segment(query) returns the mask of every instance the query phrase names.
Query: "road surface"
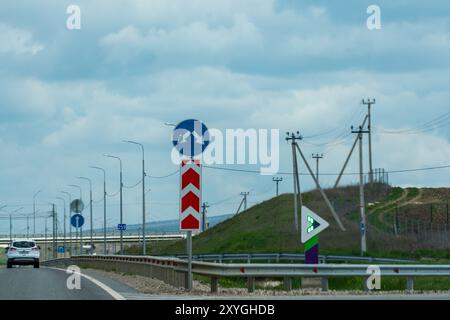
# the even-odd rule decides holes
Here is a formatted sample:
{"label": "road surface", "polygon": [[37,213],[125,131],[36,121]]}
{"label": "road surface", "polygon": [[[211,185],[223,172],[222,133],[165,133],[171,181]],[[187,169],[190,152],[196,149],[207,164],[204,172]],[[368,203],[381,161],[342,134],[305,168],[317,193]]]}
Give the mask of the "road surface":
{"label": "road surface", "polygon": [[47,268],[34,269],[28,266],[10,268],[0,267],[0,300],[111,300],[115,298],[107,291],[95,283],[81,276],[81,290],[68,290],[66,283],[69,276],[64,271]]}

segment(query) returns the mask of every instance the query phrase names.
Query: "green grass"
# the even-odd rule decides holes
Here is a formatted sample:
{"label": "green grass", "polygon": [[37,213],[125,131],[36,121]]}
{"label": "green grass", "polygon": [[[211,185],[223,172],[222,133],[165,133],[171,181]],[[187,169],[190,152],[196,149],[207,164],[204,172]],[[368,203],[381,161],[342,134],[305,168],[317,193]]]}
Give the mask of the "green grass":
{"label": "green grass", "polygon": [[[304,247],[300,241],[300,233],[294,229],[293,202],[293,194],[284,194],[254,206],[243,212],[198,235],[193,238],[193,254],[222,253],[239,253],[304,252]],[[338,227],[317,190],[303,194],[303,203],[330,223],[330,227],[320,234],[320,254],[351,255],[360,255],[359,212],[350,212],[342,214],[341,218],[347,230],[343,232]],[[386,223],[378,228],[376,217],[376,212],[368,215],[369,226],[367,235],[368,249],[367,256],[418,259],[425,257],[444,259],[450,259],[449,250],[433,250],[421,243],[407,238],[394,236],[390,225],[391,215],[386,215]],[[147,252],[158,255],[186,254],[186,240],[167,241],[153,242],[149,244]],[[325,190],[330,199],[336,199],[351,204],[355,209],[359,204],[358,186]],[[403,188],[392,188],[385,198],[371,200],[378,203],[380,213],[382,205],[399,199],[405,193]],[[125,249],[128,254],[140,254],[142,249],[138,246]],[[408,198],[417,195],[419,189],[412,188],[408,189]],[[392,205],[387,208],[392,210]]]}
{"label": "green grass", "polygon": [[6,256],[3,249],[1,248],[0,247],[1,252],[0,250],[0,265],[5,265],[6,263]]}

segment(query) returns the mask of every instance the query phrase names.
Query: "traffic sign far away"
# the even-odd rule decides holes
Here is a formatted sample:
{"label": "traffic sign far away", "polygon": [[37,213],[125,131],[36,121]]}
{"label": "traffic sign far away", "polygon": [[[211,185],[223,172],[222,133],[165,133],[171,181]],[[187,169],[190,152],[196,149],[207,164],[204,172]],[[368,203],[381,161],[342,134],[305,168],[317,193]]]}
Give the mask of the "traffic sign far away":
{"label": "traffic sign far away", "polygon": [[180,231],[198,231],[200,227],[201,216],[200,212],[201,202],[201,166],[199,160],[183,160],[181,166],[181,182],[180,189],[181,187],[180,202],[181,200],[180,209]]}
{"label": "traffic sign far away", "polygon": [[308,240],[317,235],[328,227],[329,223],[308,208],[302,205],[301,224],[301,242],[305,244]]}

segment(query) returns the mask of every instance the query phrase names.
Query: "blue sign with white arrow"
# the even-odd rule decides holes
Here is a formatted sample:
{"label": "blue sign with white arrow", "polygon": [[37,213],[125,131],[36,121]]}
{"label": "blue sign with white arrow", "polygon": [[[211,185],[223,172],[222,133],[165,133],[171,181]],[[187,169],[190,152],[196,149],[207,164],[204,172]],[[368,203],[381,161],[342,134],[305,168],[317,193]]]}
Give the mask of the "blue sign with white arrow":
{"label": "blue sign with white arrow", "polygon": [[82,227],[84,224],[84,217],[80,214],[75,214],[71,217],[70,222],[71,220],[71,225],[76,228]]}
{"label": "blue sign with white arrow", "polygon": [[173,145],[182,156],[192,157],[200,155],[206,148],[210,142],[210,137],[208,129],[205,124],[198,120],[193,119],[189,119],[181,122],[176,126],[173,132],[172,139]]}

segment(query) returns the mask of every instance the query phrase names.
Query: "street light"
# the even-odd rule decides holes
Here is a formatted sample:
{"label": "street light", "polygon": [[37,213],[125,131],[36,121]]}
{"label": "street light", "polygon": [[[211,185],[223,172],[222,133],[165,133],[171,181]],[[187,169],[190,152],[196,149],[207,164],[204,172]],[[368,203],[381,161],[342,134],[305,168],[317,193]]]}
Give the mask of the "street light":
{"label": "street light", "polygon": [[64,198],[60,197],[57,197],[55,198],[63,201],[64,208],[63,213],[64,214],[63,219],[63,227],[64,251],[64,257],[66,257],[67,246],[66,241],[66,202]]}
{"label": "street light", "polygon": [[71,209],[70,205],[72,200],[70,199],[72,198],[70,193],[65,191],[59,191],[59,192],[68,196],[69,200],[69,232],[70,250],[71,255],[73,251],[71,250],[73,249],[72,242],[72,232],[71,215]]}
{"label": "street light", "polygon": [[35,210],[36,203],[35,205],[37,195],[43,190],[41,189],[34,194],[33,199],[33,234],[35,238],[36,232],[36,208]]}
{"label": "street light", "polygon": [[91,168],[102,171],[103,172],[104,182],[103,180],[104,191],[104,222],[103,227],[104,239],[104,255],[108,254],[107,253],[106,234],[106,194],[107,196],[106,189],[106,172],[104,168],[94,166],[90,166],[90,168]]}
{"label": "street light", "polygon": [[[104,154],[104,156],[118,160],[120,165],[120,224],[123,225],[123,188],[122,169],[122,159],[119,157],[107,154]],[[119,231],[120,231],[120,253],[122,256],[123,252],[123,230],[122,225]]]}
{"label": "street light", "polygon": [[80,200],[82,200],[82,189],[79,185],[71,184],[67,186],[71,187],[78,188],[80,192]]}
{"label": "street light", "polygon": [[[12,243],[12,214],[16,213],[24,208],[22,207],[19,208],[9,213],[10,219],[9,219],[10,224],[9,228],[10,238],[10,246]],[[5,208],[7,206],[4,206],[1,208]]]}
{"label": "street light", "polygon": [[93,213],[92,206],[93,202],[92,197],[92,180],[88,178],[84,177],[77,177],[80,179],[85,180],[89,182],[90,190],[90,200],[89,204],[90,210],[90,236],[91,248],[93,245]]}
{"label": "street light", "polygon": [[143,255],[146,255],[146,235],[145,228],[146,224],[145,203],[145,175],[146,177],[145,168],[145,152],[143,144],[133,141],[129,140],[125,140],[122,142],[133,144],[140,146],[140,147],[142,151],[142,229],[143,243],[143,247],[142,249]]}

